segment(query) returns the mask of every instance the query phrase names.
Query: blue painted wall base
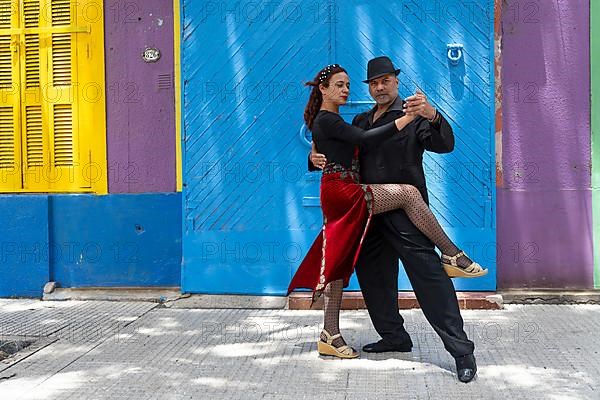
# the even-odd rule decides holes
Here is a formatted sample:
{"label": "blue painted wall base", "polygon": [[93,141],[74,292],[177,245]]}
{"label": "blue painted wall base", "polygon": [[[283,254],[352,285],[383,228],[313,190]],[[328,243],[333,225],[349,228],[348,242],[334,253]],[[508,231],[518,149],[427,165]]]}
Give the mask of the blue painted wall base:
{"label": "blue painted wall base", "polygon": [[1,215],[0,220],[1,250],[0,297],[41,297],[44,284],[49,281],[56,281],[60,287],[179,287],[181,278],[181,193],[153,193],[149,194],[125,194],[101,196],[85,195],[0,196]]}
{"label": "blue painted wall base", "polygon": [[48,196],[29,195],[25,196],[17,195],[0,196],[0,249],[0,297],[40,297],[44,285],[49,279]]}
{"label": "blue painted wall base", "polygon": [[131,194],[100,196],[74,195],[52,196],[50,200],[50,236],[54,243],[51,249],[52,268],[50,276],[64,287],[84,287],[97,286],[108,287],[131,286],[180,286],[181,254],[181,195],[177,193],[159,194]]}

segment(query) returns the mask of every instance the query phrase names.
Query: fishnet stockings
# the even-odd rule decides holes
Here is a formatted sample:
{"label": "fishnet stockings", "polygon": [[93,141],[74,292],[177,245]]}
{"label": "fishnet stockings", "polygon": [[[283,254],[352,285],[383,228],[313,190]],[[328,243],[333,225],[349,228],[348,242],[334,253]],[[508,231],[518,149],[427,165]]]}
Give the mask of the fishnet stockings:
{"label": "fishnet stockings", "polygon": [[[341,305],[343,289],[343,280],[341,279],[329,283],[324,290],[324,328],[330,335],[334,335],[340,333],[339,324],[339,317]],[[343,338],[341,337],[333,340],[332,345],[335,347],[339,347],[346,344]],[[325,335],[321,333],[321,340],[326,341]]]}
{"label": "fishnet stockings", "polygon": [[[378,214],[396,209],[403,209],[406,213],[413,224],[435,244],[440,249],[443,254],[450,256],[454,256],[460,251],[447,235],[423,199],[419,191],[415,186],[406,184],[372,184],[371,187],[373,194],[373,213]],[[472,262],[467,256],[462,256],[457,259],[457,265],[464,268],[469,266]]]}

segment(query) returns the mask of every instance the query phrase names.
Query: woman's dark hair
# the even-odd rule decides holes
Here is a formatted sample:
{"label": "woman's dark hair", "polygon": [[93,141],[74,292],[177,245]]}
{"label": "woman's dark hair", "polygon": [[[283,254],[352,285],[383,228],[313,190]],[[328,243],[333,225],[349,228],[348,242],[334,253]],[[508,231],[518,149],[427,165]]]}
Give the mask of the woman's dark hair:
{"label": "woman's dark hair", "polygon": [[309,130],[312,130],[314,120],[321,107],[323,99],[319,87],[321,84],[325,87],[329,87],[329,82],[332,75],[341,72],[346,72],[346,70],[337,64],[332,64],[325,67],[319,71],[313,80],[305,83],[305,86],[310,86],[312,89],[304,113],[304,121]]}

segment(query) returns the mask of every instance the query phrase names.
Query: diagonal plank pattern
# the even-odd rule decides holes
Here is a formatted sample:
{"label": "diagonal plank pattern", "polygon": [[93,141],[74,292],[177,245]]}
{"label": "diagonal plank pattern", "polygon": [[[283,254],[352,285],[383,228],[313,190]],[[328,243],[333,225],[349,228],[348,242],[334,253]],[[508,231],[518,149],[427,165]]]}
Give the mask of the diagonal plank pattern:
{"label": "diagonal plank pattern", "polygon": [[[447,155],[425,154],[425,162],[432,209],[461,245],[475,241],[480,245],[495,245],[495,216],[493,117],[493,90],[492,1],[480,0],[463,4],[434,1],[318,1],[296,2],[284,0],[268,3],[228,1],[196,4],[188,0],[184,2],[184,28],[182,45],[184,101],[183,169],[184,173],[184,256],[182,284],[183,291],[215,293],[282,294],[322,222],[319,208],[312,206],[318,198],[318,177],[305,172],[308,148],[301,138],[303,109],[309,93],[303,85],[323,65],[336,61],[348,69],[352,83],[351,100],[356,103],[342,112],[348,120],[370,100],[366,85],[361,84],[368,58],[388,54],[401,69],[401,96],[408,96],[419,86],[446,116],[456,131],[456,149]],[[456,67],[447,60],[447,44],[454,42],[464,44],[464,57]],[[466,284],[466,289],[487,290],[495,288],[495,276],[491,273],[488,278]],[[493,272],[495,260],[485,260]],[[401,288],[409,288],[408,282],[401,279]]]}

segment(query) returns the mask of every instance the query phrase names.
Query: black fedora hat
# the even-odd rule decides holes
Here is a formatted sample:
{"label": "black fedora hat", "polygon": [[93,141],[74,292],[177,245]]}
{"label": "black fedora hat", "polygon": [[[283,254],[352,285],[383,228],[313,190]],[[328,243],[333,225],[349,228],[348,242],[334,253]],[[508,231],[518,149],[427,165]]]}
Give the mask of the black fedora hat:
{"label": "black fedora hat", "polygon": [[367,83],[371,80],[375,79],[387,74],[395,74],[396,76],[400,73],[400,69],[396,69],[393,64],[389,57],[385,56],[381,56],[375,58],[368,61],[367,70],[367,79],[362,82]]}

